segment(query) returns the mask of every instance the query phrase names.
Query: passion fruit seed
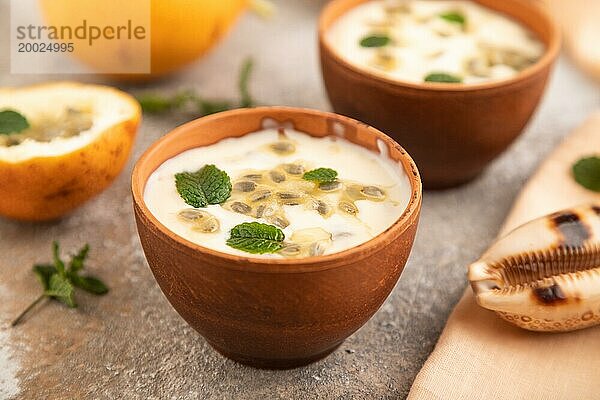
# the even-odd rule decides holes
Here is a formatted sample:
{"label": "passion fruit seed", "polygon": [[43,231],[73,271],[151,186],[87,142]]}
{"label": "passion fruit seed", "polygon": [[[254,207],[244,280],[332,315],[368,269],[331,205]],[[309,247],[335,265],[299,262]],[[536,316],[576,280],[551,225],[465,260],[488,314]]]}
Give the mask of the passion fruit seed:
{"label": "passion fruit seed", "polygon": [[382,199],[385,198],[385,192],[381,189],[375,186],[365,186],[361,189],[361,193],[370,198],[378,199]]}
{"label": "passion fruit seed", "polygon": [[249,214],[252,210],[252,208],[248,205],[242,202],[236,201],[231,204],[231,209],[235,212],[242,214]]}
{"label": "passion fruit seed", "polygon": [[346,189],[346,193],[349,198],[353,200],[362,200],[366,198],[366,196],[363,192],[363,186],[357,185],[348,185]]}
{"label": "passion fruit seed", "polygon": [[252,202],[256,202],[264,200],[269,198],[272,194],[273,193],[269,190],[261,190],[256,192],[249,197]]}
{"label": "passion fruit seed", "polygon": [[237,191],[244,192],[250,192],[254,191],[256,187],[256,183],[252,181],[242,181],[235,183],[233,189]]}
{"label": "passion fruit seed", "polygon": [[348,214],[352,215],[356,215],[358,212],[357,208],[353,203],[343,200],[338,203],[338,208],[342,211]]}
{"label": "passion fruit seed", "polygon": [[300,254],[301,250],[301,246],[297,244],[288,244],[279,251],[280,254],[284,256],[291,257],[297,256]]}
{"label": "passion fruit seed", "polygon": [[269,172],[270,177],[272,181],[276,183],[280,183],[286,180],[285,174],[282,173],[274,170]]}
{"label": "passion fruit seed", "polygon": [[333,191],[337,190],[341,188],[341,182],[336,180],[335,181],[327,182],[323,182],[319,184],[319,189],[326,192]]}
{"label": "passion fruit seed", "polygon": [[200,210],[191,208],[182,210],[178,213],[178,217],[186,222],[193,223],[193,230],[205,233],[212,233],[218,231],[220,227],[219,220],[211,214],[207,212]]}
{"label": "passion fruit seed", "polygon": [[191,222],[208,217],[210,214],[207,213],[207,212],[192,208],[188,208],[182,210],[177,213],[178,217],[186,222]]}
{"label": "passion fruit seed", "polygon": [[288,141],[279,141],[270,145],[271,150],[281,155],[287,155],[293,153],[295,150],[295,145],[292,143]]}
{"label": "passion fruit seed", "polygon": [[282,216],[273,215],[271,215],[266,218],[268,222],[274,225],[283,229],[290,225],[289,221],[284,217]]}
{"label": "passion fruit seed", "polygon": [[193,230],[198,231],[204,233],[212,233],[216,232],[220,229],[220,225],[218,220],[213,216],[209,218],[204,219],[200,222],[194,225]]}
{"label": "passion fruit seed", "polygon": [[321,242],[315,242],[310,245],[309,250],[309,255],[312,256],[318,256],[323,255],[326,249],[325,243]]}
{"label": "passion fruit seed", "polygon": [[303,166],[298,164],[284,164],[283,169],[288,173],[292,175],[299,175],[303,174],[305,170]]}
{"label": "passion fruit seed", "polygon": [[331,212],[331,208],[328,204],[321,200],[317,199],[316,199],[313,204],[313,208],[318,211],[319,214],[324,216],[329,214]]}
{"label": "passion fruit seed", "polygon": [[262,174],[256,173],[250,173],[252,174],[248,174],[244,175],[244,179],[245,178],[252,181],[260,181],[262,178],[263,177]]}
{"label": "passion fruit seed", "polygon": [[280,199],[298,199],[302,197],[303,195],[299,193],[293,192],[278,192],[277,195]]}
{"label": "passion fruit seed", "polygon": [[266,207],[266,205],[262,204],[263,205],[259,205],[255,210],[255,218],[262,218],[264,214]]}

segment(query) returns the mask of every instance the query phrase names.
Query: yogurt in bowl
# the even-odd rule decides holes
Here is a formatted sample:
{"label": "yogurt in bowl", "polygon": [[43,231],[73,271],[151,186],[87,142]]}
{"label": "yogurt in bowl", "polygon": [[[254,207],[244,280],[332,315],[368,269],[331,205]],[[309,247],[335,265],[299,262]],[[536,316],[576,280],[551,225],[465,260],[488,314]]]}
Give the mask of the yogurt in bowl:
{"label": "yogurt in bowl", "polygon": [[[411,185],[402,167],[387,156],[383,142],[379,144],[384,153],[378,154],[338,136],[314,137],[291,128],[280,127],[263,129],[238,138],[228,138],[211,145],[187,150],[166,161],[155,170],[149,178],[144,191],[144,201],[156,218],[171,231],[192,242],[228,254],[257,257],[298,258],[336,253],[355,247],[376,237],[392,225],[406,209],[411,195]],[[236,232],[244,228],[257,230],[256,236],[265,229],[279,236],[267,239],[256,237],[236,238]],[[191,192],[199,191],[210,198],[210,192],[223,189],[221,197],[203,204]],[[214,176],[206,185],[196,179],[202,174]]]}
{"label": "yogurt in bowl", "polygon": [[352,64],[392,79],[413,83],[431,82],[474,84],[513,77],[521,71],[539,60],[545,51],[545,46],[528,28],[508,16],[471,1],[461,0],[371,0],[363,3],[349,10],[337,19],[327,32],[326,39],[339,55]]}

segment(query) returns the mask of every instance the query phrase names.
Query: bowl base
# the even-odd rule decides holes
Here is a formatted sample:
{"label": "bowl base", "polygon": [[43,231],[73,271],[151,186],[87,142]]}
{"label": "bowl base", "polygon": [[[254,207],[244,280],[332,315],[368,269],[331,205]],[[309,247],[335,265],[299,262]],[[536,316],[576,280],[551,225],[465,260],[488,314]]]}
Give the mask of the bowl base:
{"label": "bowl base", "polygon": [[343,342],[343,341],[318,354],[303,358],[283,359],[273,359],[257,358],[239,354],[232,353],[212,345],[211,346],[219,353],[225,357],[241,364],[260,369],[280,370],[291,369],[301,367],[322,359],[326,357],[337,349]]}

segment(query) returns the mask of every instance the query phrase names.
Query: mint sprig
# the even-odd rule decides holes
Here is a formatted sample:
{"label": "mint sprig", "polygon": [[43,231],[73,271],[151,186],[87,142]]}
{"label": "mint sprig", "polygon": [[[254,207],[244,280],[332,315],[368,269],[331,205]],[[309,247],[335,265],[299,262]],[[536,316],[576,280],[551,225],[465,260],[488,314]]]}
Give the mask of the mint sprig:
{"label": "mint sprig", "polygon": [[198,208],[205,207],[210,204],[220,204],[229,198],[232,188],[230,177],[223,171],[219,169],[214,165],[207,165],[195,172],[185,172],[175,174],[175,180],[176,188],[179,194],[185,202],[193,207]]}
{"label": "mint sprig", "polygon": [[447,83],[462,83],[462,78],[457,76],[446,73],[440,72],[434,72],[436,73],[431,73],[424,78],[425,83],[426,82]]}
{"label": "mint sprig", "polygon": [[243,223],[238,225],[231,229],[230,233],[230,237],[226,242],[228,246],[243,251],[254,254],[258,254],[275,253],[284,247],[285,234],[278,228],[271,225],[255,222]]}
{"label": "mint sprig", "polygon": [[28,120],[21,114],[13,110],[8,109],[0,111],[0,134],[5,134],[18,133],[30,127]]}
{"label": "mint sprig", "polygon": [[335,181],[337,177],[338,173],[334,170],[330,168],[318,168],[304,173],[303,178],[305,180],[311,181],[319,183],[327,183]]}
{"label": "mint sprig", "polygon": [[458,12],[451,11],[453,12],[448,12],[440,14],[439,17],[449,22],[455,23],[458,24],[463,25],[466,23],[466,19],[464,15]]}
{"label": "mint sprig", "polygon": [[573,165],[572,170],[575,181],[585,188],[596,192],[600,192],[600,157],[596,156],[592,156],[590,157],[582,158]]}
{"label": "mint sprig", "polygon": [[154,114],[162,114],[170,111],[183,110],[190,110],[201,115],[208,115],[236,108],[242,108],[251,107],[255,104],[249,89],[249,83],[254,64],[252,58],[246,58],[240,69],[238,80],[238,87],[240,95],[239,103],[236,105],[234,101],[219,99],[207,99],[198,94],[194,91],[188,89],[180,91],[172,95],[166,95],[152,92],[140,94],[136,97],[142,108],[145,113]]}
{"label": "mint sprig", "polygon": [[383,47],[391,43],[391,39],[389,36],[382,34],[373,34],[364,37],[359,41],[360,47],[372,48]]}
{"label": "mint sprig", "polygon": [[53,264],[37,264],[33,266],[33,271],[42,285],[43,289],[43,293],[27,307],[11,324],[13,326],[17,325],[29,311],[33,309],[37,304],[46,299],[53,299],[61,302],[71,308],[77,307],[74,297],[75,287],[80,288],[88,292],[98,295],[103,295],[107,293],[109,289],[100,279],[92,276],[80,274],[90,248],[87,244],[76,254],[72,256],[67,268],[64,262],[60,257],[60,251],[58,242],[53,242],[52,250],[53,252]]}

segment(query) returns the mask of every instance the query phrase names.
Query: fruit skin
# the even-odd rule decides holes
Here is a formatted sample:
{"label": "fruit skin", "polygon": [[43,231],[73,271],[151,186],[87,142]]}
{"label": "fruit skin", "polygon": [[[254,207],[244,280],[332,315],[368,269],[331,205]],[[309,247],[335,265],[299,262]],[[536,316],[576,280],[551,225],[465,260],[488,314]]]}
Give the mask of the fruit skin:
{"label": "fruit skin", "polygon": [[[72,152],[53,157],[38,157],[15,163],[10,163],[0,160],[0,215],[21,221],[44,221],[57,219],[106,189],[119,174],[123,168],[129,156],[141,118],[141,108],[131,97],[130,101],[136,111],[130,118],[108,128],[88,144]],[[128,96],[121,92],[107,88],[120,96]]]}
{"label": "fruit skin", "polygon": [[[139,82],[149,81],[173,73],[201,57],[227,33],[248,4],[248,0],[140,0],[150,1],[151,11],[150,24],[151,74],[113,74],[116,69],[123,68],[119,63],[139,63],[146,48],[139,41],[125,44],[115,41],[105,41],[100,48],[85,46],[85,41],[69,40],[75,43],[76,50],[73,55],[98,72],[111,74],[111,78],[122,81]],[[79,0],[75,3],[71,0],[40,0],[40,5],[47,24],[59,26],[65,25],[74,27],[80,25],[84,15],[93,24],[100,26],[114,25],[118,22],[113,13],[114,9],[127,10],[129,15],[136,15],[135,1],[124,3],[120,0]]]}

